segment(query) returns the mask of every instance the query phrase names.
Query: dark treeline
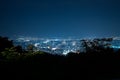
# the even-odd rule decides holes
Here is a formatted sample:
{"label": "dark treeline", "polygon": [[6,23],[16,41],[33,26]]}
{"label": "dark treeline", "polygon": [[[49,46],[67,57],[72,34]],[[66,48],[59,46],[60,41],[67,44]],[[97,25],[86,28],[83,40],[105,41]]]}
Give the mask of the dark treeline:
{"label": "dark treeline", "polygon": [[67,78],[74,79],[88,79],[103,80],[120,79],[120,50],[116,51],[115,51],[111,48],[107,47],[107,48],[98,47],[97,45],[97,48],[92,46],[89,49],[87,48],[86,52],[72,53],[72,52],[67,54],[66,56],[62,55],[54,55],[47,53],[39,51],[34,51],[32,45],[28,45],[28,46],[27,50],[23,50],[21,46],[14,46],[12,41],[5,37],[0,37],[0,73],[3,75],[0,75],[0,77],[7,78],[2,76],[11,76],[8,78],[17,79],[25,79],[23,78],[32,79],[63,79]]}

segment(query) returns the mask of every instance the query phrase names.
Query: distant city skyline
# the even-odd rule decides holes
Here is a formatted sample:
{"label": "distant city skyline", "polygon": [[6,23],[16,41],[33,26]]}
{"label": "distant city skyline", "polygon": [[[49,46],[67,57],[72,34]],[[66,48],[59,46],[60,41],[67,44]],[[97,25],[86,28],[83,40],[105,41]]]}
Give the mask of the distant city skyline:
{"label": "distant city skyline", "polygon": [[120,1],[118,0],[1,0],[0,3],[0,36],[14,37],[17,36],[29,36],[33,37],[50,38],[70,38],[68,37],[75,38],[88,38],[101,37],[105,37],[120,36]]}
{"label": "distant city skyline", "polygon": [[[42,51],[54,54],[61,54],[65,55],[70,52],[77,52],[81,51],[81,52],[83,51],[84,53],[85,49],[83,45],[82,46],[83,41],[87,42],[87,44],[89,47],[93,44],[90,43],[94,43],[95,44],[94,45],[98,46],[102,45],[100,46],[114,48],[116,50],[118,50],[120,47],[120,37],[109,38],[105,38],[89,39],[82,40],[80,39],[68,39],[70,38],[66,39],[62,39],[52,38],[53,39],[49,38],[43,38],[27,37],[19,37],[13,40],[15,46],[17,45],[21,45],[22,47],[22,48],[26,49],[29,44],[30,44],[34,45],[35,49],[35,50]],[[98,43],[95,42],[98,41]],[[102,40],[102,44],[101,42]]]}

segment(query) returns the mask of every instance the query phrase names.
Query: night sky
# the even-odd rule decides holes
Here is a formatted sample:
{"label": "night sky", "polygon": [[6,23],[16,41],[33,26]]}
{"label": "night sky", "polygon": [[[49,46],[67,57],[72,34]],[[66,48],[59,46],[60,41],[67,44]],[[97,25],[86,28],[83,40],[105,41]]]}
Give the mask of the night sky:
{"label": "night sky", "polygon": [[103,37],[120,36],[120,0],[0,0],[0,36],[6,36],[10,37],[17,36],[23,35],[21,36],[41,37],[46,37],[50,38],[55,37],[61,37],[65,38],[72,37],[80,38],[89,37]]}

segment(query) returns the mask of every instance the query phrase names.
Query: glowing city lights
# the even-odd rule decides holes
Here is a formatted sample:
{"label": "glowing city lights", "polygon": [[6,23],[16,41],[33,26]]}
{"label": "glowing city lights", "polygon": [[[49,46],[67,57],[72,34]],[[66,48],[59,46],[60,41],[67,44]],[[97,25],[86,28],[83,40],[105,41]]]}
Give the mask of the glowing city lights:
{"label": "glowing city lights", "polygon": [[[84,49],[82,45],[81,47],[81,41],[83,41],[87,43],[90,48],[91,44],[91,41],[95,42],[93,43],[94,45],[98,45],[98,43],[96,43],[97,40],[99,41],[99,39],[93,39],[94,40],[90,39],[92,40],[88,39],[84,40],[78,39],[50,39],[36,38],[25,38],[21,37],[23,38],[17,38],[14,42],[15,45],[22,45],[23,48],[26,48],[27,45],[32,43],[36,48],[38,50],[44,51],[47,52],[54,54],[61,54],[66,55],[70,52],[72,52],[85,51],[82,49]],[[113,42],[112,40],[111,44],[112,45],[111,48],[115,48],[120,49],[120,41],[118,37],[117,38],[113,38]],[[106,39],[108,38],[104,38],[100,40],[107,40],[110,38]],[[102,45],[102,42],[101,43]]]}

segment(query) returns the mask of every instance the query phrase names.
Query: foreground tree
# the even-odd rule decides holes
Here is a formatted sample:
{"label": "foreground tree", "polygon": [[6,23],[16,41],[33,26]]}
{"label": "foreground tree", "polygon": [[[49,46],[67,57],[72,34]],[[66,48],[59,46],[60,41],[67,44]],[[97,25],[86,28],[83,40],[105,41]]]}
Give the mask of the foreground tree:
{"label": "foreground tree", "polygon": [[84,40],[81,40],[81,43],[83,44],[81,44],[84,49],[85,52],[96,51],[94,52],[98,51],[97,52],[104,50],[106,48],[110,48],[111,46],[110,42],[114,39],[111,38],[98,38],[91,40],[86,40],[88,39]]}
{"label": "foreground tree", "polygon": [[19,59],[20,55],[21,54],[17,52],[15,48],[16,47],[13,47],[9,48],[5,48],[5,50],[1,52],[2,55],[5,59],[10,60],[14,60],[15,58],[15,60]]}
{"label": "foreground tree", "polygon": [[0,35],[0,52],[4,51],[6,49],[4,48],[9,48],[13,47],[13,41],[8,39],[7,37],[1,37]]}

